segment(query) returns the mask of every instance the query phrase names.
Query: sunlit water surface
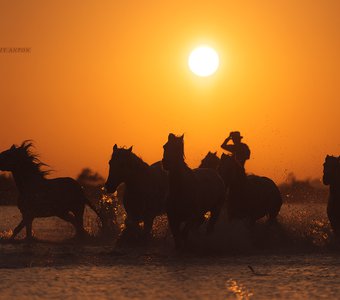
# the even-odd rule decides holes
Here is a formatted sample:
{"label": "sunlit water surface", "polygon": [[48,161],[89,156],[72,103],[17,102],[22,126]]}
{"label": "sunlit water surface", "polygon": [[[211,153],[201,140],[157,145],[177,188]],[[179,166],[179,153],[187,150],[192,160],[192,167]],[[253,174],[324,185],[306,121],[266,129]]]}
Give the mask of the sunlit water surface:
{"label": "sunlit water surface", "polygon": [[[280,226],[273,229],[261,224],[254,228],[254,232],[250,234],[243,223],[225,224],[220,223],[215,234],[207,238],[201,231],[192,237],[191,249],[181,254],[175,254],[171,237],[167,232],[164,218],[159,218],[155,227],[154,238],[148,245],[141,245],[116,247],[113,240],[103,241],[94,239],[81,242],[73,240],[73,226],[54,218],[36,220],[34,224],[35,237],[40,241],[29,244],[19,241],[15,243],[0,242],[0,299],[37,299],[41,298],[106,299],[340,299],[340,249],[333,239],[325,213],[325,205],[321,204],[306,205],[284,205],[279,220]],[[20,215],[16,207],[0,207],[0,228],[3,238],[7,237],[19,220]],[[87,212],[85,222],[87,230],[92,233],[97,232],[97,222],[93,215]]]}

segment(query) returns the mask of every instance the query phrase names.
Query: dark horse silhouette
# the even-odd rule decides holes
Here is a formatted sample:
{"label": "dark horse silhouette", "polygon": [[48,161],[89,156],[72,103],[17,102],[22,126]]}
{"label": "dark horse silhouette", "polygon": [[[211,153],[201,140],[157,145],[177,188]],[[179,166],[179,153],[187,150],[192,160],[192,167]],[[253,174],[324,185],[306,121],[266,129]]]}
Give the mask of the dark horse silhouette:
{"label": "dark horse silhouette", "polygon": [[203,158],[199,167],[200,168],[208,168],[217,169],[220,163],[220,160],[218,156],[217,157],[217,152],[213,152],[215,153],[209,151],[205,157]]}
{"label": "dark horse silhouette", "polygon": [[[169,134],[167,143],[163,146],[164,150],[163,158],[162,162],[165,169],[169,171],[169,197],[167,203],[167,214],[170,228],[174,238],[175,242],[177,248],[181,247],[183,243],[187,238],[188,233],[190,229],[203,223],[205,219],[205,214],[209,211],[211,215],[208,226],[208,232],[212,232],[225,199],[225,189],[223,181],[215,170],[205,168],[191,169],[187,166],[184,160],[184,136],[177,137],[173,134]],[[182,229],[180,225],[184,225]]]}
{"label": "dark horse silhouette", "polygon": [[45,165],[31,151],[32,142],[28,141],[24,141],[20,147],[13,145],[10,149],[0,153],[0,171],[11,171],[19,192],[18,203],[18,207],[22,215],[22,220],[14,230],[11,239],[14,239],[17,234],[26,226],[26,239],[32,239],[32,223],[34,218],[56,216],[73,224],[76,229],[77,235],[84,235],[85,231],[83,227],[83,216],[85,204],[88,204],[96,213],[96,211],[84,195],[80,185],[73,179],[68,177],[51,179],[46,179],[47,171],[42,171],[41,167]]}
{"label": "dark horse silhouette", "polygon": [[247,175],[243,167],[238,163],[234,157],[222,153],[220,164],[218,170],[225,183],[225,184],[229,191],[227,199],[227,211],[230,219],[237,218],[244,218],[252,223],[265,216],[269,217],[269,222],[275,221],[282,204],[282,199],[278,187],[270,178],[253,175]]}
{"label": "dark horse silhouette", "polygon": [[168,191],[168,178],[167,173],[163,170],[161,162],[156,162],[150,166],[132,152],[132,147],[128,149],[120,148],[114,145],[111,159],[109,162],[110,167],[109,171],[109,175],[105,185],[107,191],[111,193],[116,191],[118,186],[122,183],[125,183],[125,189],[123,198],[123,202],[127,215],[125,222],[126,228],[126,232],[137,232],[140,222],[144,222],[144,234],[148,235],[151,232],[154,219],[157,215],[165,213],[165,204]]}
{"label": "dark horse silhouette", "polygon": [[323,167],[323,183],[330,186],[329,191],[329,196],[327,208],[327,214],[331,224],[332,229],[336,236],[340,236],[340,157],[336,157],[327,155],[324,162]]}

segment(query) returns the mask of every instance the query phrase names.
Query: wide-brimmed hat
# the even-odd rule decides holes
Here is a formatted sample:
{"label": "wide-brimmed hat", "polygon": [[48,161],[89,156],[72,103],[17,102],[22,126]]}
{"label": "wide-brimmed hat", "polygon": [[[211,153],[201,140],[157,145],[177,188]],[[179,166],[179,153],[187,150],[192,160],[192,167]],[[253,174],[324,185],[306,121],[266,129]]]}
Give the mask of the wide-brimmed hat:
{"label": "wide-brimmed hat", "polygon": [[233,138],[237,138],[241,139],[244,137],[242,136],[241,135],[239,131],[234,131],[230,133],[230,136]]}

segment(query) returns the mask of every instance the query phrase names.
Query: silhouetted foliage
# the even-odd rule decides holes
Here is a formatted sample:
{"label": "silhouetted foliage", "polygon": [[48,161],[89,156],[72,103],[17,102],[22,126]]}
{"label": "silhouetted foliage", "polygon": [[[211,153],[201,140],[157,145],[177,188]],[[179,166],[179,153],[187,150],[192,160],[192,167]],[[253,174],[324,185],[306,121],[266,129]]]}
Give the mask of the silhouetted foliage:
{"label": "silhouetted foliage", "polygon": [[294,173],[289,173],[285,182],[280,184],[279,186],[284,202],[325,202],[327,199],[327,194],[328,194],[327,190],[321,183],[320,179],[310,179],[308,178],[303,180],[297,179]]}
{"label": "silhouetted foliage", "polygon": [[84,168],[79,175],[78,174],[77,180],[81,185],[86,186],[94,186],[98,187],[99,186],[103,186],[105,181],[103,177],[98,173],[93,171],[89,168]]}

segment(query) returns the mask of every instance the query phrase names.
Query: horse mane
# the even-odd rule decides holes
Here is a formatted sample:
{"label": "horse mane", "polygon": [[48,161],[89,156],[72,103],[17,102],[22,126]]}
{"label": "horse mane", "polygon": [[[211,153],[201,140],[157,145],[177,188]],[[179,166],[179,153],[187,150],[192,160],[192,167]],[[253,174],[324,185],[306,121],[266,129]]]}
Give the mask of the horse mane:
{"label": "horse mane", "polygon": [[133,152],[131,150],[130,155],[134,164],[139,167],[144,168],[149,166],[150,165],[145,162],[144,162],[142,158],[137,155]]}
{"label": "horse mane", "polygon": [[116,149],[115,147],[114,150],[112,154],[112,159],[115,152],[118,151],[123,151],[128,154],[129,159],[131,159],[132,163],[138,168],[143,169],[141,168],[145,168],[149,166],[150,165],[145,162],[144,162],[142,158],[137,155],[133,152],[132,151],[132,147],[128,148],[126,147],[122,147],[118,148],[115,144]]}
{"label": "horse mane", "polygon": [[228,154],[222,153],[221,158],[221,160],[225,159],[229,159],[233,158],[234,160],[234,157],[230,154]]}
{"label": "horse mane", "polygon": [[44,163],[39,159],[39,155],[33,152],[31,148],[34,148],[34,144],[32,140],[26,140],[22,142],[22,144],[16,149],[20,150],[19,149],[23,151],[22,153],[22,157],[25,161],[27,163],[27,167],[30,168],[31,171],[44,178],[49,174],[50,174],[51,170],[42,170],[43,167],[48,167],[50,166]]}

